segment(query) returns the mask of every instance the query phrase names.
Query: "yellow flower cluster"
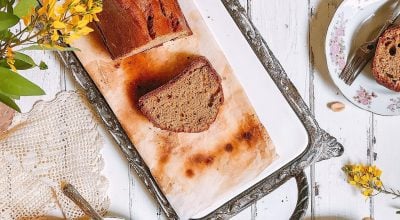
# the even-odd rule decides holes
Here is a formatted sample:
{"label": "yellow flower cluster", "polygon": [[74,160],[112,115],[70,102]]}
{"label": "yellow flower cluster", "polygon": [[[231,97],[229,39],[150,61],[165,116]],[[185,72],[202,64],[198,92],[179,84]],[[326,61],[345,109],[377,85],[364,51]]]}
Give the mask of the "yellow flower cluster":
{"label": "yellow flower cluster", "polygon": [[12,71],[16,72],[17,70],[14,64],[15,64],[14,56],[13,51],[11,47],[7,47],[6,57],[6,61],[8,65],[11,69]]}
{"label": "yellow flower cluster", "polygon": [[347,179],[350,184],[355,186],[360,189],[363,195],[368,197],[373,195],[375,189],[379,191],[382,189],[383,185],[381,180],[380,179],[382,172],[380,169],[375,166],[360,165],[351,165],[351,164],[343,167],[343,171],[346,173]]}
{"label": "yellow flower cluster", "polygon": [[102,11],[102,4],[101,0],[67,0],[61,4],[57,4],[57,0],[43,0],[43,5],[37,12],[37,16],[39,23],[42,28],[41,32],[42,39],[41,43],[45,45],[47,44],[52,46],[57,45],[61,41],[69,44],[79,37],[86,35],[94,30],[90,28],[87,25],[94,20],[98,22],[97,14]]}

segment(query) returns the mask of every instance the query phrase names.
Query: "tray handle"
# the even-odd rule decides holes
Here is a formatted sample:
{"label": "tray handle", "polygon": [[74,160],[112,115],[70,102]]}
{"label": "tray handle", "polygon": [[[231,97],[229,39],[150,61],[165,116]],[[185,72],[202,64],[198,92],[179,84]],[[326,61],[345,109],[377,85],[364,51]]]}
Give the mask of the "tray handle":
{"label": "tray handle", "polygon": [[309,204],[309,186],[308,182],[307,177],[304,171],[303,171],[296,176],[295,177],[298,191],[298,195],[297,202],[295,209],[290,218],[290,220],[296,220],[300,219],[306,214]]}

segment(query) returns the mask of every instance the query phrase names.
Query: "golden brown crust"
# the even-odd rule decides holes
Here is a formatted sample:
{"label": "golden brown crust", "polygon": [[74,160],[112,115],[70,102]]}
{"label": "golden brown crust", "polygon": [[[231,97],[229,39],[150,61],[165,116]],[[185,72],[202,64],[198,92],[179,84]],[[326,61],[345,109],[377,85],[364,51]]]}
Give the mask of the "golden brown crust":
{"label": "golden brown crust", "polygon": [[210,69],[209,73],[214,79],[218,84],[217,93],[221,95],[221,99],[216,107],[220,109],[220,107],[224,101],[223,91],[220,77],[216,71],[205,57],[200,56],[193,59],[189,64],[181,73],[165,84],[151,91],[139,98],[138,103],[138,107],[143,114],[150,121],[157,127],[163,130],[168,130],[174,132],[183,132],[196,133],[201,132],[207,130],[210,126],[217,118],[217,114],[212,115],[212,120],[206,126],[189,129],[182,128],[172,129],[163,124],[164,123],[159,123],[157,119],[144,107],[144,100],[156,95],[163,91],[172,87],[176,82],[187,74],[191,72],[195,69],[201,68],[206,66]]}
{"label": "golden brown crust", "polygon": [[397,61],[400,55],[400,27],[398,26],[387,30],[379,39],[376,50],[375,55],[372,62],[372,72],[374,77],[378,83],[396,92],[400,92],[400,73],[399,64]]}
{"label": "golden brown crust", "polygon": [[191,35],[192,33],[181,10],[177,0],[103,0],[103,10],[98,16],[100,21],[95,24],[95,28],[101,35],[102,39],[113,59],[129,56],[147,50],[171,40],[184,36]]}

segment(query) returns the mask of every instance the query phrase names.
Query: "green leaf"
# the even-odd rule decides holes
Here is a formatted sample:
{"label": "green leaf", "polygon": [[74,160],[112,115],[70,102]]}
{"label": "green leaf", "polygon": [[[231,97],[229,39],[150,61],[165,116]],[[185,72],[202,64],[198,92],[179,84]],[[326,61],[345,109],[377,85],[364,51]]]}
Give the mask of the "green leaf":
{"label": "green leaf", "polygon": [[4,40],[5,41],[11,38],[13,35],[10,31],[6,29],[7,30],[4,30],[0,31],[0,40]]}
{"label": "green leaf", "polygon": [[29,96],[44,95],[45,93],[41,88],[20,75],[6,68],[2,67],[0,67],[0,91],[2,91],[2,93],[19,96]]}
{"label": "green leaf", "polygon": [[14,9],[14,15],[16,15],[20,18],[21,18],[25,16],[29,15],[30,11],[38,5],[38,4],[37,0],[20,0],[17,4]]}
{"label": "green leaf", "polygon": [[18,106],[15,102],[14,100],[7,96],[0,93],[0,102],[4,103],[5,104],[11,108],[12,108],[17,111],[20,112],[21,112],[20,108]]}
{"label": "green leaf", "polygon": [[7,94],[0,91],[0,94],[7,96],[12,99],[17,100],[21,99],[20,98],[20,96]]}
{"label": "green leaf", "polygon": [[71,47],[59,47],[49,46],[37,45],[33,45],[20,49],[19,51],[36,50],[40,50],[57,51],[81,51],[77,48]]}
{"label": "green leaf", "polygon": [[0,31],[5,30],[15,25],[19,22],[19,18],[18,17],[14,15],[9,13],[3,12],[0,11]]}
{"label": "green leaf", "polygon": [[14,56],[15,62],[14,66],[19,70],[24,70],[32,68],[37,66],[37,65],[32,58],[25,54],[18,52],[14,52]]}
{"label": "green leaf", "polygon": [[0,0],[0,9],[5,8],[7,5],[7,0]]}
{"label": "green leaf", "polygon": [[[37,65],[32,58],[25,54],[18,52],[14,52],[14,59],[15,61],[14,66],[19,70],[24,70],[32,68],[37,66]],[[10,69],[9,65],[7,63],[6,59],[0,59],[0,66]]]}
{"label": "green leaf", "polygon": [[48,68],[47,64],[45,62],[41,61],[39,65],[39,69],[42,70],[47,70]]}

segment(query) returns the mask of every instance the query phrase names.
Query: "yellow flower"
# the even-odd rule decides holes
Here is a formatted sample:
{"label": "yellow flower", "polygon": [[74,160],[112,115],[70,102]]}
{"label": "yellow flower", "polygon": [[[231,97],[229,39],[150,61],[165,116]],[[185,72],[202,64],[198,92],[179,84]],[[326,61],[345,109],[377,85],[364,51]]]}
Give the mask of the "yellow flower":
{"label": "yellow flower", "polygon": [[12,48],[8,46],[7,48],[6,57],[7,64],[8,64],[12,71],[16,72],[17,70],[14,64],[15,64],[14,55]]}
{"label": "yellow flower", "polygon": [[93,14],[93,20],[95,21],[99,21],[99,20],[96,14]]}
{"label": "yellow flower", "polygon": [[80,5],[76,5],[73,9],[73,12],[76,13],[81,13],[86,12],[86,9],[85,5],[81,4]]}
{"label": "yellow flower", "polygon": [[360,189],[363,195],[368,196],[369,196],[373,195],[374,191],[374,190],[378,190],[382,189],[383,185],[381,180],[380,179],[380,178],[382,171],[375,166],[369,166],[363,165],[359,164],[361,165],[347,165],[343,167],[343,170],[346,174],[349,184],[350,184]]}
{"label": "yellow flower", "polygon": [[82,29],[78,30],[77,34],[78,33],[80,35],[85,36],[83,35],[88,35],[89,33],[93,31],[93,29],[88,27],[83,27]]}
{"label": "yellow flower", "polygon": [[74,26],[76,25],[78,28],[82,28],[86,26],[90,21],[90,18],[88,16],[84,16],[82,20],[78,21]]}
{"label": "yellow flower", "polygon": [[65,37],[64,39],[65,43],[70,44],[75,40],[79,38],[81,35],[77,34],[79,33],[74,32],[72,33],[70,33],[69,36]]}
{"label": "yellow flower", "polygon": [[383,185],[381,180],[377,180],[373,183],[379,188],[382,188]]}
{"label": "yellow flower", "polygon": [[66,28],[66,24],[60,21],[54,21],[52,25],[54,28],[58,29],[62,29]]}
{"label": "yellow flower", "polygon": [[57,14],[61,15],[65,15],[64,14],[67,10],[67,8],[63,6],[57,6],[56,9]]}
{"label": "yellow flower", "polygon": [[96,14],[101,12],[102,11],[102,7],[97,7],[99,6],[95,7],[89,11],[92,11],[90,12]]}
{"label": "yellow flower", "polygon": [[39,35],[41,44],[57,45],[57,41],[63,41],[69,44],[79,37],[86,35],[94,30],[87,25],[94,20],[98,21],[97,13],[102,12],[102,4],[101,0],[66,0],[62,3],[56,4],[57,0],[43,0],[43,6],[39,10],[39,22],[43,24],[44,29]]}
{"label": "yellow flower", "polygon": [[47,13],[48,11],[48,17],[55,18],[55,5],[57,1],[58,0],[49,0],[49,5]]}
{"label": "yellow flower", "polygon": [[363,195],[367,197],[372,196],[373,192],[373,189],[365,189],[362,193]]}
{"label": "yellow flower", "polygon": [[59,35],[57,30],[53,30],[53,35],[52,33],[51,39],[54,43],[55,42],[59,39]]}

